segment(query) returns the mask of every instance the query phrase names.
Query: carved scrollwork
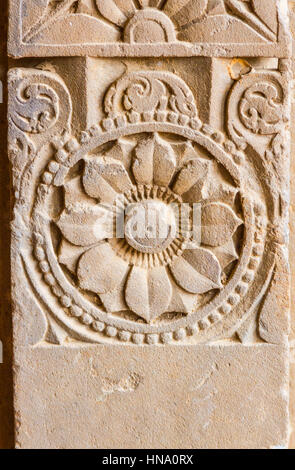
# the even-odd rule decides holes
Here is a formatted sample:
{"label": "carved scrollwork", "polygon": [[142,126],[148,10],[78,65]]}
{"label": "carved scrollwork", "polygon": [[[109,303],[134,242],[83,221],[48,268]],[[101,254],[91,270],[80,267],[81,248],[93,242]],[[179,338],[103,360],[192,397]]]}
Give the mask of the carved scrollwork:
{"label": "carved scrollwork", "polygon": [[48,137],[70,131],[72,107],[70,96],[65,84],[58,75],[50,71],[31,69],[12,69],[9,74],[9,92],[10,108],[12,111],[10,115],[10,126],[9,130],[13,139],[16,134],[22,133],[38,147],[41,143],[45,142]]}
{"label": "carved scrollwork", "polygon": [[255,146],[255,136],[270,136],[282,131],[284,125],[287,120],[288,85],[283,74],[276,72],[254,72],[246,75],[236,82],[230,92],[228,102],[228,130],[231,137],[240,147],[244,147],[250,143]]}
{"label": "carved scrollwork", "polygon": [[163,112],[167,111],[184,114],[189,118],[193,118],[197,117],[197,111],[193,95],[185,83],[174,75],[169,73],[157,72],[141,72],[139,73],[131,73],[119,79],[107,92],[104,103],[106,113],[111,117],[113,117],[123,112],[127,111],[140,114],[148,111],[151,115],[157,111]]}
{"label": "carved scrollwork", "polygon": [[23,69],[19,68],[10,70],[8,78],[9,92],[9,106],[10,110],[9,119],[9,140],[10,144],[9,155],[16,173],[14,181],[15,193],[18,197],[21,185],[22,175],[26,168],[35,158],[40,148],[55,136],[59,137],[70,132],[71,124],[72,105],[70,95],[64,83],[57,74],[49,71],[32,69]]}
{"label": "carved scrollwork", "polygon": [[35,134],[42,133],[50,129],[55,124],[59,117],[59,99],[57,94],[52,87],[41,83],[27,83],[27,81],[20,81],[17,88],[17,95],[15,96],[14,109],[14,113],[12,116],[12,120],[14,123],[21,131]]}
{"label": "carved scrollwork", "polygon": [[264,81],[255,83],[246,90],[239,104],[239,108],[240,118],[244,125],[250,130],[255,133],[262,134],[273,134],[279,131],[281,128],[283,117],[284,108],[283,97],[284,99],[283,92],[281,85],[276,82],[272,82],[274,83]]}

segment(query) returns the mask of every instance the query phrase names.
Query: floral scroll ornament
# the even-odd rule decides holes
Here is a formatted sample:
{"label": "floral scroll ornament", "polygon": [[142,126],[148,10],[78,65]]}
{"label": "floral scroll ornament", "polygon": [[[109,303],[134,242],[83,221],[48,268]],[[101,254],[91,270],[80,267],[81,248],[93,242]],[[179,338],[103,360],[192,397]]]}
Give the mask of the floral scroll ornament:
{"label": "floral scroll ornament", "polygon": [[247,90],[246,90],[242,99],[241,99],[239,108],[241,120],[245,126],[253,132],[264,135],[274,134],[280,131],[282,127],[282,122],[284,109],[284,105],[282,97],[283,93],[279,84],[264,81],[251,85]]}
{"label": "floral scroll ornament", "polygon": [[271,136],[282,133],[288,118],[286,114],[288,109],[287,103],[288,91],[288,83],[279,72],[261,71],[252,71],[236,81],[230,92],[228,104],[228,130],[232,138],[239,147],[244,148],[250,143],[260,152],[264,147],[261,143],[261,136],[265,141]]}
{"label": "floral scroll ornament", "polygon": [[72,106],[70,94],[64,82],[58,75],[51,71],[43,69],[19,68],[11,68],[8,75],[9,91],[9,99],[10,117],[8,122],[9,128],[9,155],[13,163],[15,196],[18,200],[20,193],[20,188],[23,172],[30,162],[34,161],[43,145],[51,141],[53,137],[57,138],[62,135],[66,138],[70,132],[72,112]]}
{"label": "floral scroll ornament", "polygon": [[197,116],[197,111],[193,95],[181,79],[168,73],[160,72],[142,72],[138,73],[131,73],[124,76],[111,86],[106,95],[104,103],[105,111],[109,117],[114,117],[126,109],[129,114],[129,119],[134,122],[138,121],[142,112],[147,120],[153,116],[153,111],[157,110],[159,119],[165,119],[165,113],[168,107],[171,111],[171,120],[173,117],[173,113],[181,113],[183,117],[183,124],[187,123],[189,119]]}

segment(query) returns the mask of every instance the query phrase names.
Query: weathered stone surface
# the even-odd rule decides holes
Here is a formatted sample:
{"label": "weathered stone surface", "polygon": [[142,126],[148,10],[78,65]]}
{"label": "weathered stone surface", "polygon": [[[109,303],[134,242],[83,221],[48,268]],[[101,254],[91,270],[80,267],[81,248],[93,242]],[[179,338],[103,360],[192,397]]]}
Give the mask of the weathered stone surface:
{"label": "weathered stone surface", "polygon": [[[295,449],[295,402],[293,398],[295,387],[295,311],[294,307],[295,303],[295,294],[294,289],[291,289],[291,330],[289,339],[290,349],[290,429],[290,448]],[[291,287],[294,283],[295,275],[295,256],[293,248],[295,241],[295,213],[294,209],[295,205],[295,184],[293,176],[295,172],[295,161],[294,154],[295,150],[294,131],[294,126],[291,124],[291,157],[291,194],[290,217],[290,248],[291,280]],[[295,23],[295,1],[289,1],[290,19],[290,27],[293,39],[293,57],[292,61],[293,81],[294,84],[294,74],[295,70],[294,53]],[[292,95],[292,106],[291,123],[293,123],[295,118],[294,93]]]}
{"label": "weathered stone surface", "polygon": [[18,391],[16,406],[20,411],[17,445],[23,448],[128,448],[202,448],[284,448],[288,441],[288,390],[286,352],[281,346],[262,344],[254,346],[232,345],[182,347],[176,352],[174,346],[166,346],[160,350],[154,346],[133,347],[85,346],[73,344],[69,347],[25,348],[19,356],[20,372],[17,377],[16,387]]}
{"label": "weathered stone surface", "polygon": [[[288,438],[288,389],[289,279],[288,254],[290,81],[291,65],[286,14],[286,2],[268,2],[269,9],[263,8],[263,1],[242,2],[236,0],[220,2],[153,2],[152,8],[135,10],[133,2],[95,2],[106,27],[117,34],[113,41],[108,33],[104,45],[86,46],[80,34],[80,54],[96,53],[101,58],[53,58],[30,67],[12,66],[9,73],[9,139],[15,201],[12,226],[12,273],[14,312],[15,392],[17,447],[139,447],[258,448],[287,447]],[[101,24],[89,9],[93,2],[61,2],[55,5],[35,1],[35,8],[26,8],[26,44],[22,46],[11,35],[15,55],[77,54],[75,33],[91,31],[84,21]],[[64,29],[68,20],[74,27],[62,46],[55,47],[51,27]],[[252,58],[232,58],[236,50],[241,57],[251,41],[242,28],[243,24],[257,33],[251,47]],[[217,37],[220,26],[211,24],[225,19],[227,25],[226,46]],[[72,413],[79,416],[80,436],[75,435]],[[115,425],[126,433],[110,433]],[[17,20],[13,4],[11,8],[12,23]],[[150,410],[159,408],[159,421]],[[200,50],[197,34],[204,34]],[[70,431],[60,436],[56,427]],[[114,401],[109,419],[109,400]],[[200,398],[190,397],[193,390]],[[98,439],[96,430],[103,428]]]}

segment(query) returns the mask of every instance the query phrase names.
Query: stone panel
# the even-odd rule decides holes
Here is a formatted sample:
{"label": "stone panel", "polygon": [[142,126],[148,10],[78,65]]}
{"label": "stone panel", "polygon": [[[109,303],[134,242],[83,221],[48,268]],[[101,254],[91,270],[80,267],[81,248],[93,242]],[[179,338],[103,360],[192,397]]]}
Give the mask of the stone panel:
{"label": "stone panel", "polygon": [[18,394],[16,405],[21,411],[16,445],[22,448],[75,449],[79,448],[128,449],[182,449],[241,448],[245,449],[266,448],[282,448],[287,445],[288,413],[288,387],[285,357],[287,353],[281,346],[261,344],[254,347],[236,344],[187,347],[180,347],[176,354],[174,346],[166,346],[159,351],[157,347],[151,346],[136,347],[130,346],[88,346],[74,345],[58,348],[52,346],[41,349],[25,349],[19,363],[20,371],[16,383]]}
{"label": "stone panel", "polygon": [[65,0],[54,2],[47,0],[10,0],[10,18],[9,51],[11,55],[16,57],[29,56],[75,56],[79,55],[100,56],[131,56],[135,57],[163,55],[163,43],[170,46],[165,48],[165,56],[246,56],[285,57],[290,49],[290,40],[287,27],[287,7],[285,1],[277,0],[180,0],[155,1],[111,0]]}
{"label": "stone panel", "polygon": [[[11,247],[14,332],[16,438],[18,448],[108,447],[169,448],[279,448],[288,446],[289,292],[288,238],[291,92],[292,65],[290,56],[286,2],[269,2],[267,11],[263,0],[242,1],[140,2],[64,2],[26,2],[21,11],[18,2],[11,4],[11,34],[14,25],[22,36],[23,46],[10,34],[10,52],[14,55],[95,55],[100,57],[70,57],[15,63],[9,70],[9,154],[12,166],[14,203]],[[74,44],[79,31],[87,34],[101,24],[114,34],[91,46],[80,34],[79,46]],[[71,31],[62,46],[57,31]],[[26,21],[17,22],[19,10]],[[80,432],[75,434],[78,415]]]}

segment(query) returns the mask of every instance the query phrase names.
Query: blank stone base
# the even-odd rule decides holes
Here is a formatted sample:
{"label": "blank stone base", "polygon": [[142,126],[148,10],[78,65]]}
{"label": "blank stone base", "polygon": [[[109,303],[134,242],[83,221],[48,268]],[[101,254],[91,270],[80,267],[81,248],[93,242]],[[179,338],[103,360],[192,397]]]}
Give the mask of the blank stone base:
{"label": "blank stone base", "polygon": [[22,448],[158,448],[162,449],[171,448],[283,448],[287,446],[288,412],[288,376],[287,351],[281,346],[262,344],[254,346],[238,345],[141,347],[131,346],[79,346],[68,347],[39,347],[17,350],[15,383],[16,387],[17,447]]}
{"label": "blank stone base", "polygon": [[288,441],[288,351],[285,347],[289,330],[288,217],[289,209],[290,111],[292,75],[291,46],[287,0],[202,0],[76,1],[10,0],[9,54],[22,60],[9,62],[8,137],[12,174],[11,192],[13,201],[11,252],[16,441],[19,448],[161,448],[285,448]]}

